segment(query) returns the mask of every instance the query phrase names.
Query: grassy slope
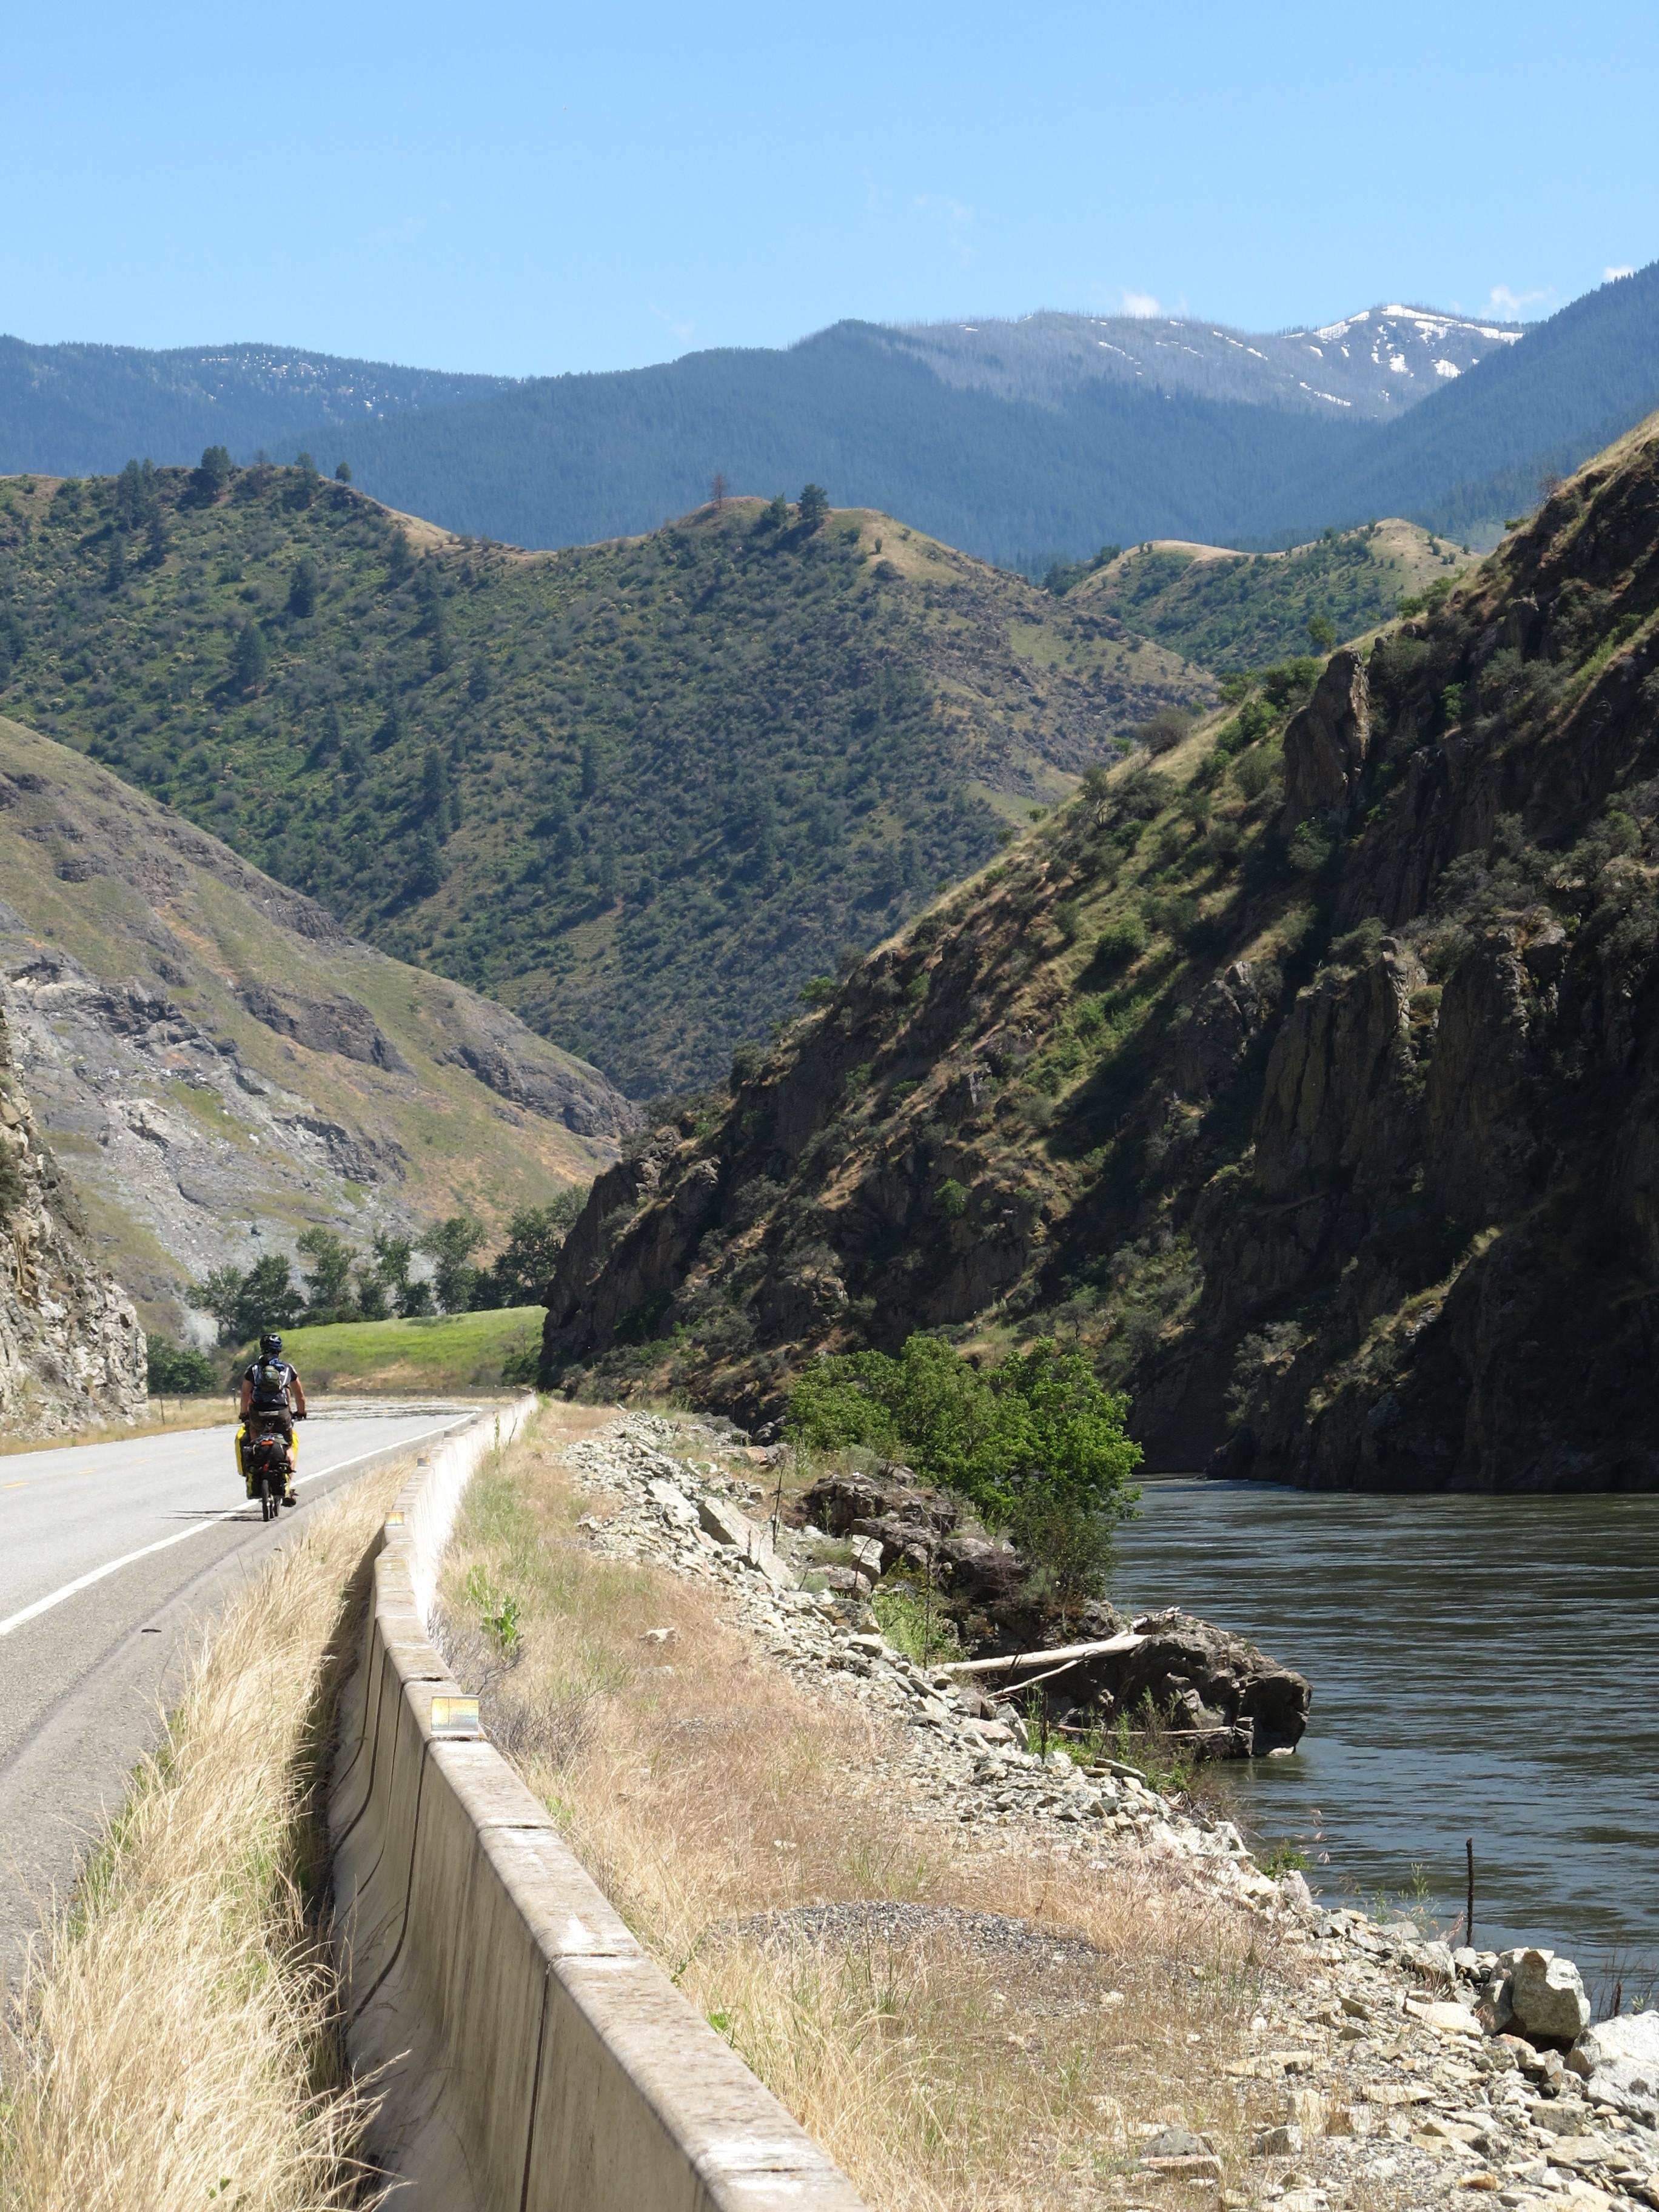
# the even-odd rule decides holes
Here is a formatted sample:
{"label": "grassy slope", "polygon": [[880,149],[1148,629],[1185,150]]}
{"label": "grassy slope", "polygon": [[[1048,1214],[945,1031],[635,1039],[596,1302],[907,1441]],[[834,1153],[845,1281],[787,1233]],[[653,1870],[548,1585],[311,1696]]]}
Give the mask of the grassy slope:
{"label": "grassy slope", "polygon": [[284,1350],[309,1389],[408,1391],[444,1393],[462,1389],[502,1387],[504,1364],[533,1355],[539,1340],[545,1313],[538,1306],[454,1316],[299,1328],[285,1334]]}
{"label": "grassy slope", "polygon": [[1421,593],[1432,581],[1458,577],[1470,564],[1469,556],[1413,524],[1396,519],[1335,535],[1285,554],[1247,556],[1217,548],[1156,543],[1149,551],[1134,548],[1079,585],[1070,596],[1076,605],[1108,610],[1132,629],[1220,672],[1256,670],[1309,650],[1308,621],[1321,615],[1330,621],[1339,639],[1354,636],[1393,617],[1401,597]]}
{"label": "grassy slope", "polygon": [[[222,1257],[242,1257],[250,1217],[285,1245],[308,1223],[324,1221],[362,1243],[374,1225],[418,1224],[464,1205],[497,1226],[519,1206],[541,1203],[605,1164],[612,1146],[578,1136],[550,1115],[508,1107],[449,1054],[499,1015],[469,993],[337,935],[313,934],[305,908],[76,752],[0,720],[0,890],[21,930],[0,916],[0,957],[14,977],[50,950],[69,955],[94,981],[119,988],[135,980],[222,1048],[206,1052],[185,1043],[140,1046],[106,1024],[101,1056],[57,1008],[47,1019],[62,1048],[22,1072],[49,1137],[70,1169],[102,1260],[139,1300],[146,1325],[177,1326],[173,1287]],[[279,1035],[247,1010],[237,992],[258,982],[313,1000],[348,994],[367,1008],[408,1066],[390,1070]],[[157,1148],[111,1144],[114,1101],[152,1101],[210,1148],[207,1168],[192,1157],[186,1179],[210,1183],[213,1160],[235,1164],[217,1209],[188,1206],[168,1177],[153,1186],[131,1164],[149,1167]],[[380,1148],[380,1180],[367,1188],[308,1151],[294,1152],[288,1116],[303,1110]],[[519,1030],[520,1059],[557,1074],[571,1064],[538,1036]]]}
{"label": "grassy slope", "polygon": [[[556,556],[526,556],[412,526],[413,568],[387,512],[345,489],[283,470],[246,470],[212,503],[194,504],[185,471],[165,471],[125,511],[111,479],[63,489],[44,477],[0,484],[0,702],[196,818],[386,949],[490,991],[639,1095],[708,1079],[848,944],[862,948],[994,849],[996,812],[966,787],[1044,796],[1048,770],[1076,774],[1161,702],[1199,694],[1206,681],[1173,656],[871,513],[838,514],[817,536],[763,529],[756,502],[705,511],[646,537]],[[250,623],[266,647],[266,674],[246,689],[230,673],[233,646]],[[302,554],[315,564],[315,607],[300,614],[290,587]]]}

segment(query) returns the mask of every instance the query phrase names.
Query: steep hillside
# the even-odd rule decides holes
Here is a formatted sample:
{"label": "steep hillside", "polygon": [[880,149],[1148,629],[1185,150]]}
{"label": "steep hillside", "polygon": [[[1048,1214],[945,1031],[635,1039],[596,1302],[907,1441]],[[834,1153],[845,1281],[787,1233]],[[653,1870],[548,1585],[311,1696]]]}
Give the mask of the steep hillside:
{"label": "steep hillside", "polygon": [[1129,1390],[1151,1462],[1337,1486],[1583,1489],[1659,1483],[1655,1133],[1659,1068],[1659,417],[1581,473],[1442,604],[1357,654],[1282,672],[1164,761],[1092,778],[1078,802],[860,966],[769,1055],[738,1064],[732,1096],[689,1111],[600,1180],[561,1261],[544,1347],[546,1379],[657,1380],[762,1419],[778,1407],[792,1367],[817,1346],[897,1343],[913,1328],[939,1328],[996,1351],[1041,1330],[1078,1340]]}
{"label": "steep hillside", "polygon": [[0,1437],[46,1435],[131,1416],[144,1402],[146,1344],[133,1307],[121,1288],[93,1259],[76,1196],[41,1137],[17,1074],[3,1012],[0,1011]]}
{"label": "steep hillside", "polygon": [[1392,519],[1341,533],[1328,531],[1315,543],[1283,554],[1237,555],[1221,548],[1158,543],[1136,547],[1083,578],[1073,588],[1076,604],[1109,611],[1131,629],[1221,673],[1259,670],[1310,649],[1310,622],[1328,623],[1331,641],[1357,636],[1394,617],[1400,607],[1433,588],[1444,589],[1470,563],[1468,553],[1404,520]]}
{"label": "steep hillside", "polygon": [[135,453],[161,462],[193,462],[205,445],[222,444],[250,461],[262,447],[290,454],[307,441],[322,447],[317,459],[331,469],[337,458],[327,444],[343,427],[404,413],[463,406],[514,387],[513,379],[417,370],[321,354],[288,345],[243,342],[161,350],[84,343],[36,345],[0,336],[0,471],[79,475],[114,472]]}
{"label": "steep hillside", "polygon": [[1159,705],[1209,696],[1210,679],[1095,611],[1078,611],[878,515],[836,513],[816,530],[750,501],[711,508],[647,537],[551,557],[453,540],[297,469],[239,471],[228,478],[135,470],[116,481],[0,485],[0,706],[82,750],[204,825],[389,951],[485,989],[641,1097],[707,1080],[849,945],[860,951],[995,848],[1004,828],[994,801],[1046,799]]}
{"label": "steep hillside", "polygon": [[305,1227],[325,1224],[363,1249],[376,1231],[408,1236],[463,1206],[494,1225],[607,1165],[636,1115],[603,1079],[471,991],[404,966],[347,936],[324,910],[240,861],[226,847],[64,746],[0,720],[0,987],[19,1071],[51,1145],[72,1172],[92,1246],[137,1297],[147,1326],[178,1334],[180,1286],[229,1260],[245,1267],[263,1250],[292,1250]]}

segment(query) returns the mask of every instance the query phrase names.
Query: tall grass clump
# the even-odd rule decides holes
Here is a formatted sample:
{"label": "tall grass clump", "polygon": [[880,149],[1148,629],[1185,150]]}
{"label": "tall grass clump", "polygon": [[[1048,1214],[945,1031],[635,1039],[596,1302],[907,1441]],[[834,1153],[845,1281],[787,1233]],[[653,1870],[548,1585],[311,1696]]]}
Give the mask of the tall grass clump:
{"label": "tall grass clump", "polygon": [[131,1796],[65,1908],[49,1919],[6,2003],[0,2033],[0,2212],[198,2212],[210,2203],[297,2212],[377,2203],[361,2148],[373,2105],[350,2077],[321,1905],[326,1875],[324,1800],[338,1676],[359,1616],[358,1565],[401,1475],[388,1471],[323,1508],[204,1638],[159,1751],[141,1762]]}

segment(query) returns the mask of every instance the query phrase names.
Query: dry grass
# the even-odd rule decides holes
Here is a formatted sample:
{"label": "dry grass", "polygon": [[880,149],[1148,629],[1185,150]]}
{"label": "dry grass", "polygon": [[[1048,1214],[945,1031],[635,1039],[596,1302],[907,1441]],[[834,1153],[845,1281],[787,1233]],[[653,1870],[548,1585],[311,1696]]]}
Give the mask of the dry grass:
{"label": "dry grass", "polygon": [[[475,1477],[441,1593],[451,1664],[483,1690],[489,1731],[562,1821],[574,1847],[642,1942],[850,2175],[874,2209],[1041,2212],[1117,2202],[1142,2128],[1176,2121],[1212,2135],[1231,2169],[1254,2111],[1224,2069],[1246,2051],[1252,2014],[1272,2009],[1279,1964],[1260,1919],[1201,1890],[1183,1869],[1139,1856],[1112,1864],[994,1830],[994,1849],[918,1814],[875,1763],[900,1751],[896,1738],[854,1705],[810,1696],[719,1615],[717,1595],[681,1577],[603,1559],[583,1542],[574,1520],[604,1506],[575,1489],[557,1446],[606,1418],[596,1410],[554,1407],[524,1443]],[[737,1927],[757,1914],[877,1899],[941,1909],[888,1938],[871,1932],[814,1943]],[[972,1914],[1010,1915],[1030,1927],[1012,1946],[976,1941]],[[510,1596],[519,1604],[516,1652],[481,1624]]]}
{"label": "dry grass", "polygon": [[217,1394],[185,1398],[150,1396],[147,1415],[130,1422],[116,1421],[41,1437],[0,1438],[0,1456],[76,1448],[222,1425],[235,1420],[237,1402],[234,1395]]}
{"label": "dry grass", "polygon": [[403,1474],[380,1473],[324,1507],[205,1640],[160,1753],[142,1764],[131,1798],[84,1877],[70,1911],[55,1918],[6,2010],[0,2043],[0,2208],[15,2212],[198,2212],[209,2204],[311,2212],[366,2202],[357,2152],[369,2108],[345,2070],[331,1963],[313,1910],[325,1870],[319,1793],[331,1735],[337,1659],[362,1589],[356,1569]]}

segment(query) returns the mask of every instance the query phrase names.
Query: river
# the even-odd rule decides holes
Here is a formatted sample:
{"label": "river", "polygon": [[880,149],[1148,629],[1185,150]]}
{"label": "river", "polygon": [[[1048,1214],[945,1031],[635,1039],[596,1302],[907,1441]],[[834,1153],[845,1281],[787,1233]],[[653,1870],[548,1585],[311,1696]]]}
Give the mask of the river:
{"label": "river", "polygon": [[1659,1497],[1380,1497],[1174,1478],[1146,1481],[1140,1516],[1121,1528],[1114,1601],[1138,1611],[1170,1603],[1249,1637],[1314,1684],[1310,1729],[1296,1757],[1228,1768],[1243,1823],[1252,1836],[1296,1840],[1310,1856],[1309,1881],[1333,1902],[1410,1901],[1415,1881],[1443,1926],[1462,1914],[1466,1838],[1473,1836],[1477,1862],[1475,1940],[1482,1948],[1539,1941],[1577,1959],[1596,1999],[1622,1976],[1626,2002],[1652,1982],[1659,1944]]}

